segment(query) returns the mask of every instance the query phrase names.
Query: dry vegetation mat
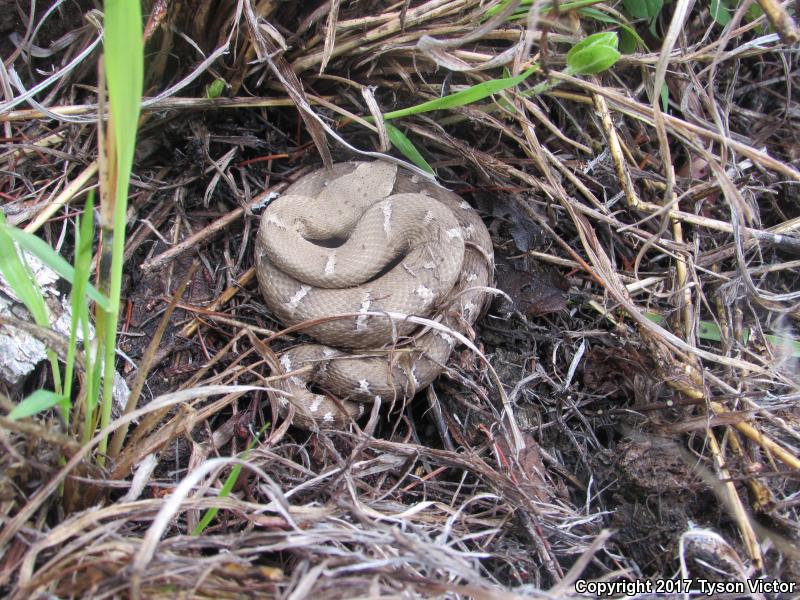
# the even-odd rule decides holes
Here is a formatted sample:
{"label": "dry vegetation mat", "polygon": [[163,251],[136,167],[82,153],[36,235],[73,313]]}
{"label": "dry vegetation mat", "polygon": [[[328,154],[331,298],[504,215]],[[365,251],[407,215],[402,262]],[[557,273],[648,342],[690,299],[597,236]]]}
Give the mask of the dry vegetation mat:
{"label": "dry vegetation mat", "polygon": [[[601,595],[732,591],[734,597],[789,598],[800,575],[800,442],[798,310],[800,303],[800,114],[794,5],[770,0],[479,1],[475,0],[142,2],[111,2],[5,2],[0,17],[2,144],[0,154],[0,595],[11,597],[333,597],[570,598],[599,588]],[[254,277],[254,238],[263,207],[300,177],[325,164],[384,156],[456,192],[479,211],[492,236],[496,265],[489,313],[466,331],[441,378],[415,398],[339,430],[303,431],[279,413],[280,352],[305,339],[303,324],[286,330],[265,307]]]}

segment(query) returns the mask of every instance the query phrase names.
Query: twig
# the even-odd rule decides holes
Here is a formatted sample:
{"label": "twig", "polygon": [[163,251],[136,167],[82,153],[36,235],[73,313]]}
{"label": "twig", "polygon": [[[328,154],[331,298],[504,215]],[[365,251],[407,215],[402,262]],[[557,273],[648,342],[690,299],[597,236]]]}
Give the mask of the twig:
{"label": "twig", "polygon": [[709,444],[718,476],[724,489],[728,502],[741,534],[749,556],[756,569],[761,569],[763,559],[757,539],[749,518],[727,467],[719,445],[712,429],[708,428],[706,432],[706,439]]}
{"label": "twig", "polygon": [[73,199],[83,188],[98,172],[98,161],[94,160],[72,181],[67,185],[61,193],[43,208],[32,222],[27,225],[24,229],[27,233],[32,233],[36,231],[53,216],[56,212]]}
{"label": "twig", "polygon": [[774,0],[756,0],[759,4],[780,36],[784,43],[791,45],[800,40],[800,34],[796,25],[784,5]]}
{"label": "twig", "polygon": [[[255,276],[256,271],[255,267],[251,267],[237,279],[236,284],[225,289],[206,309],[210,311],[216,311],[234,297],[241,289],[249,284]],[[201,317],[196,317],[181,330],[180,336],[187,338],[191,337],[196,331],[201,322]]]}

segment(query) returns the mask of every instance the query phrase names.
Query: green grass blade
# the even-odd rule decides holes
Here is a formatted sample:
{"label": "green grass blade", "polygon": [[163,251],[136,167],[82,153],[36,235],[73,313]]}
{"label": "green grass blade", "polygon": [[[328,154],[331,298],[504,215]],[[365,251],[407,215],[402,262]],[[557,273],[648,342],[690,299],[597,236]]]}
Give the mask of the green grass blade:
{"label": "green grass blade", "polygon": [[[100,390],[100,382],[103,369],[103,353],[102,353],[99,339],[89,343],[85,351],[86,359],[86,392],[84,400],[86,408],[83,410],[84,420],[81,439],[84,444],[90,440],[95,429],[97,420],[97,408]],[[82,323],[85,341],[89,339],[88,323]]]}
{"label": "green grass blade", "polygon": [[[796,358],[800,358],[800,341],[791,338],[778,336],[770,334],[765,336],[766,340],[771,344],[789,353]],[[722,338],[722,334],[717,324],[711,321],[700,320],[697,333],[699,338],[707,341],[720,342]],[[664,325],[666,321],[663,316],[656,313],[646,313],[645,316],[650,320],[660,325]],[[742,332],[742,344],[747,345],[749,341],[751,332],[749,328],[745,328]]]}
{"label": "green grass blade", "polygon": [[[117,329],[120,307],[128,190],[134,155],[143,84],[143,48],[141,6],[139,0],[105,0],[104,5],[104,43],[105,69],[111,117],[109,128],[113,133],[107,138],[114,141],[114,151],[109,153],[115,161],[109,168],[117,177],[106,183],[114,184],[114,190],[108,190],[110,197],[103,198],[102,215],[103,242],[101,252],[106,259],[110,253],[111,270],[104,274],[105,281],[102,289],[108,292],[110,308],[97,319],[98,335],[102,340],[103,390],[100,425],[103,429],[110,423]],[[98,444],[99,464],[105,464],[106,438]]]}
{"label": "green grass blade", "polygon": [[[575,9],[600,3],[604,0],[576,0],[572,2],[558,3],[559,11],[562,15],[567,12]],[[518,9],[509,17],[509,21],[517,20],[526,16],[529,9],[533,2],[532,0],[522,0],[519,5]],[[483,16],[483,20],[487,20],[503,11],[507,5],[507,1],[496,5],[488,9]],[[541,6],[541,14],[547,14],[553,10],[553,3],[548,3]]]}
{"label": "green grass blade", "polygon": [[[227,497],[232,490],[241,472],[242,466],[238,464],[233,466],[230,472],[218,494],[218,497],[223,498]],[[200,536],[206,528],[216,516],[219,510],[219,507],[212,507],[206,511],[201,519],[192,531],[193,536]]]}
{"label": "green grass blade", "polygon": [[597,21],[609,24],[619,25],[623,24],[618,19],[600,10],[593,7],[585,7],[577,11],[579,15],[596,20]]}
{"label": "green grass blade", "polygon": [[24,399],[8,414],[8,418],[12,420],[19,420],[34,415],[51,408],[62,402],[63,396],[54,392],[40,389],[35,391]]}
{"label": "green grass blade", "polygon": [[792,357],[796,358],[800,358],[800,341],[789,338],[781,337],[773,335],[765,335],[766,339],[774,346],[781,349],[786,352],[791,354]]}
{"label": "green grass blade", "polygon": [[105,11],[104,24],[104,49],[106,76],[117,154],[117,165],[116,198],[117,202],[126,200],[135,147],[143,84],[143,49],[141,9],[139,0],[106,0],[104,4]]}
{"label": "green grass blade", "polygon": [[[0,225],[20,246],[35,256],[61,277],[74,286],[75,282],[75,269],[51,247],[39,237],[18,228],[6,225]],[[83,293],[86,294],[102,308],[108,311],[108,299],[87,281]]]}
{"label": "green grass blade", "polygon": [[[14,291],[25,305],[33,317],[35,323],[42,327],[50,327],[49,315],[44,298],[40,289],[23,259],[18,253],[10,232],[14,229],[7,225],[4,214],[0,210],[0,272]],[[62,384],[58,360],[54,352],[48,349],[47,354],[51,367],[55,390],[61,392]]]}
{"label": "green grass blade", "polygon": [[[242,466],[237,464],[233,466],[217,496],[223,498],[228,496],[232,490],[241,472]],[[206,511],[201,519],[192,531],[191,535],[196,536],[200,536],[217,514],[219,510],[217,507],[212,507]],[[241,459],[245,459],[260,437],[270,424],[265,424],[263,428],[249,441],[247,447],[241,454]]]}
{"label": "green grass blade", "polygon": [[588,7],[577,10],[578,14],[604,23],[617,25],[633,39],[636,43],[647,51],[649,50],[647,45],[641,36],[637,33],[635,29],[628,24],[594,7]]}
{"label": "green grass blade", "polygon": [[664,113],[668,113],[669,103],[669,90],[668,86],[665,81],[661,88],[660,94],[661,108]]}
{"label": "green grass blade", "polygon": [[[75,257],[74,278],[71,297],[71,304],[72,314],[69,345],[66,363],[65,386],[65,420],[68,422],[75,357],[77,349],[77,329],[87,323],[87,327],[81,329],[81,333],[88,332],[88,304],[86,300],[86,290],[89,285],[89,280],[91,268],[93,235],[94,231],[93,215],[94,193],[90,192],[84,210],[83,217],[78,219],[76,224],[75,241]],[[84,348],[88,347],[89,341],[84,333]],[[89,353],[85,352],[85,356],[89,361]]]}
{"label": "green grass blade", "polygon": [[[499,14],[505,9],[508,4],[508,0],[504,2],[501,2],[487,9],[483,15],[483,19],[486,20]],[[520,12],[527,12],[532,3],[532,0],[522,0],[519,5],[515,13]]]}
{"label": "green grass blade", "polygon": [[42,327],[50,327],[48,312],[40,289],[34,282],[32,274],[22,258],[19,254],[10,234],[12,228],[6,224],[4,214],[0,210],[0,271],[10,286],[32,315],[36,324]]}
{"label": "green grass blade", "polygon": [[388,123],[385,123],[390,141],[400,152],[414,164],[432,175],[435,175],[433,168],[429,164],[406,135],[396,127]]}
{"label": "green grass blade", "polygon": [[477,102],[489,96],[520,84],[539,68],[534,67],[515,77],[496,79],[480,83],[458,92],[410,107],[390,112],[383,115],[384,119],[388,120],[425,113],[431,111],[452,109]]}

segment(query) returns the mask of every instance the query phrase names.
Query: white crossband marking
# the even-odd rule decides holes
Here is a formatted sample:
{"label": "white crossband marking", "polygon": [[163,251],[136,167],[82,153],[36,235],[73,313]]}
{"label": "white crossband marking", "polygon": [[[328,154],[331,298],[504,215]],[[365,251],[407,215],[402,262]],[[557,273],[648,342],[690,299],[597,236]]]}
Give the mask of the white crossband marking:
{"label": "white crossband marking", "polygon": [[370,291],[367,291],[364,296],[361,302],[359,313],[365,313],[359,315],[356,319],[356,331],[364,331],[367,327],[367,318],[368,318],[366,314],[369,310],[372,302],[371,297]]}
{"label": "white crossband marking", "polygon": [[286,305],[290,311],[294,312],[300,303],[303,299],[309,292],[311,290],[311,286],[306,285],[302,285]]}
{"label": "white crossband marking", "polygon": [[423,285],[421,285],[415,290],[415,294],[424,299],[432,299],[435,295],[433,291]]}
{"label": "white crossband marking", "polygon": [[330,276],[334,274],[335,270],[336,260],[336,254],[333,250],[329,255],[325,267],[324,272],[326,276]]}
{"label": "white crossband marking", "polygon": [[383,227],[386,236],[389,236],[391,231],[392,203],[388,202],[383,205],[382,211],[384,216]]}

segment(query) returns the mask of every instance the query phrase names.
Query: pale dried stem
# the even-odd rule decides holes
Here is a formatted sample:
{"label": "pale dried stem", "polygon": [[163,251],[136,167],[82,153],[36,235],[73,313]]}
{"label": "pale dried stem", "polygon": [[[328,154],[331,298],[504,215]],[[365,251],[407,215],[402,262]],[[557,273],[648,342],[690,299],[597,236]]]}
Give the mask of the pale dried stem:
{"label": "pale dried stem", "polygon": [[52,200],[39,212],[35,219],[24,228],[26,232],[31,233],[35,232],[63,207],[69,203],[89,182],[97,174],[99,164],[97,160],[93,161],[74,179]]}
{"label": "pale dried stem", "polygon": [[706,431],[706,436],[714,462],[718,478],[723,481],[722,485],[730,508],[738,527],[749,556],[756,569],[761,569],[763,560],[759,544],[746,510],[732,480],[713,430],[709,428]]}

